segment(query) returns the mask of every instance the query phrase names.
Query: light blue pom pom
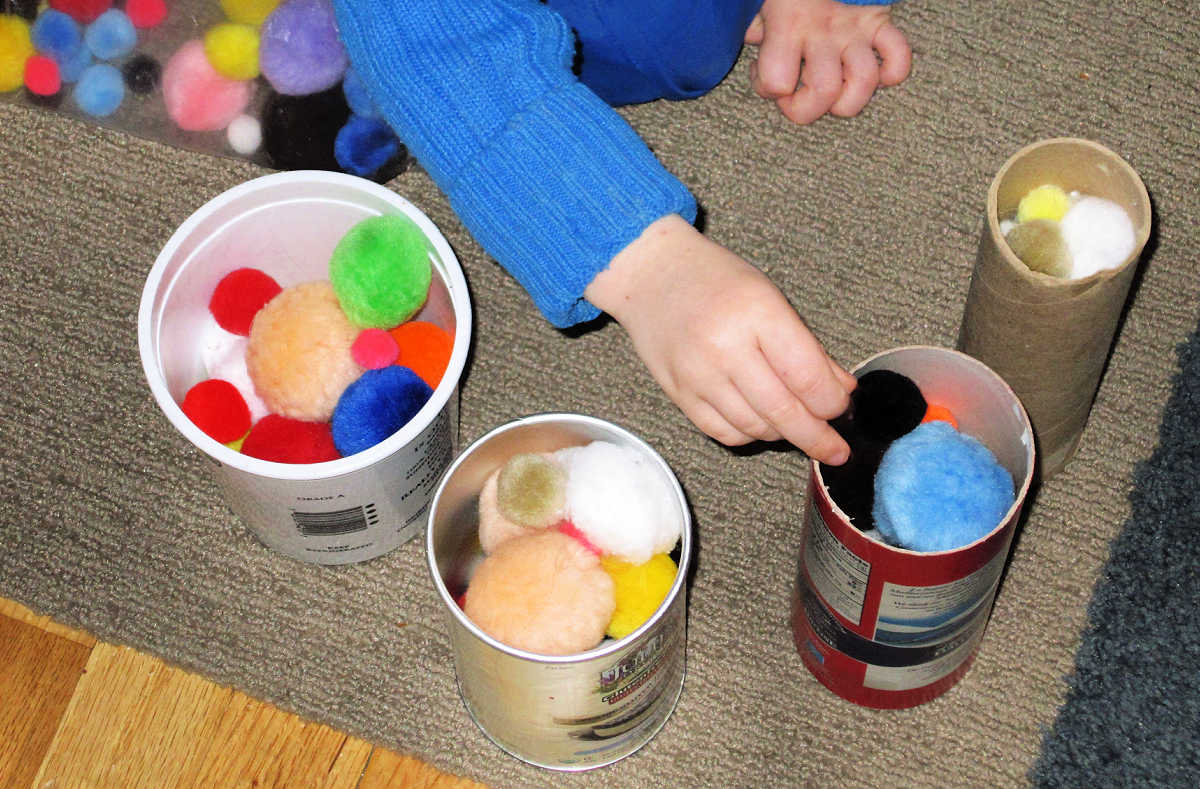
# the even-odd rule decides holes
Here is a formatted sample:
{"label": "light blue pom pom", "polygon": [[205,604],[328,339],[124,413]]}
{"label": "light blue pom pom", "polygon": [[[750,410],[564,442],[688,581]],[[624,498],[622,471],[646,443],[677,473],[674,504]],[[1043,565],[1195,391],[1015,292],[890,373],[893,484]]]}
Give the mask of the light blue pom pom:
{"label": "light blue pom pom", "polygon": [[120,71],[110,64],[102,63],[89,66],[82,73],[72,95],[77,105],[84,112],[95,117],[104,117],[112,114],[120,105],[124,98],[124,84]]}
{"label": "light blue pom pom", "polygon": [[369,95],[361,78],[351,66],[345,73],[342,86],[347,103],[353,114],[364,118],[377,119],[381,117],[373,100]]}
{"label": "light blue pom pom", "polygon": [[90,50],[98,59],[107,60],[120,57],[132,51],[137,42],[137,32],[126,13],[117,9],[109,9],[88,25],[84,34],[84,40]]}
{"label": "light blue pom pom", "polygon": [[884,455],[875,477],[873,515],[878,529],[885,541],[896,546],[922,552],[949,550],[968,545],[995,529],[1015,499],[1012,477],[978,439],[959,432],[947,422],[934,421],[925,423],[893,442]]}

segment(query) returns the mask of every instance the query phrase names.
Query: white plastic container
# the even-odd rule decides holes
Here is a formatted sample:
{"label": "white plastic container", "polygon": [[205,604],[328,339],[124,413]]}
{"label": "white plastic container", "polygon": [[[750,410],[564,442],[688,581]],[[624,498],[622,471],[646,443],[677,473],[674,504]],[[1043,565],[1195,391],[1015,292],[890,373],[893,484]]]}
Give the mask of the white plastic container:
{"label": "white plastic container", "polygon": [[[213,473],[232,509],[265,545],[295,559],[322,564],[352,563],[378,557],[420,533],[435,485],[452,459],[457,432],[457,395],[472,332],[469,294],[458,260],[437,227],[413,204],[386,188],[365,179],[324,171],[296,171],[265,176],[234,187],[202,206],[177,229],[158,256],[144,287],[138,319],[139,346],[144,370],[154,397],[172,424],[212,461]],[[249,265],[270,274],[282,287],[328,278],[328,263],[334,247],[351,227],[363,219],[380,214],[404,214],[415,222],[430,240],[434,276],[427,304],[415,318],[437,324],[454,335],[450,364],[428,402],[402,429],[372,448],[338,460],[313,464],[289,464],[265,461],[240,454],[201,432],[178,406],[189,387],[208,377],[200,349],[207,333],[218,330],[207,307],[217,283],[231,270]]]}

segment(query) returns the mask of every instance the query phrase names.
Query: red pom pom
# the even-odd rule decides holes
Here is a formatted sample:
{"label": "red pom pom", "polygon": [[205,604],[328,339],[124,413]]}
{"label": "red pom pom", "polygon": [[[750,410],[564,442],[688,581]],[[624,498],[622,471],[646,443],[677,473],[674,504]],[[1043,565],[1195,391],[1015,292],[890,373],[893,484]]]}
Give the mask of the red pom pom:
{"label": "red pom pom", "polygon": [[222,379],[208,379],[193,386],[186,394],[180,407],[191,421],[206,434],[221,443],[227,443],[242,437],[249,430],[251,419],[249,409],[243,397],[234,385]]}
{"label": "red pom pom", "polygon": [[563,519],[556,524],[555,529],[560,532],[576,540],[586,549],[590,552],[598,556],[603,554],[602,550],[589,540],[585,534],[569,519]]}
{"label": "red pom pom", "polygon": [[54,9],[70,16],[82,24],[87,24],[93,21],[112,6],[112,0],[49,0],[49,6]]}
{"label": "red pom pom", "polygon": [[26,87],[31,93],[41,96],[53,96],[61,89],[61,76],[59,67],[56,61],[46,55],[32,55],[26,60],[24,72],[24,82]]}
{"label": "red pom pom", "polygon": [[242,447],[243,454],[267,461],[298,464],[317,463],[341,458],[334,444],[329,423],[301,421],[274,414],[269,414],[257,422],[250,430]]}
{"label": "red pom pom", "polygon": [[165,0],[126,0],[124,9],[131,22],[136,28],[145,29],[156,26],[165,20],[167,13],[167,8]]}
{"label": "red pom pom", "polygon": [[279,284],[267,274],[257,269],[249,268],[240,268],[229,273],[220,281],[215,289],[209,304],[210,311],[219,326],[232,333],[248,337],[253,319],[260,309],[282,290]]}

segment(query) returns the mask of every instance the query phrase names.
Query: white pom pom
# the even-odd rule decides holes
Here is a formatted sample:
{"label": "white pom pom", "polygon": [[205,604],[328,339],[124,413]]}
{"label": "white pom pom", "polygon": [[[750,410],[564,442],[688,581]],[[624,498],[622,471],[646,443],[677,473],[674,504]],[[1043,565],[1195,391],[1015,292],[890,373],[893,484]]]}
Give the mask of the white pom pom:
{"label": "white pom pom", "polygon": [[249,155],[258,150],[262,141],[262,133],[261,126],[258,120],[252,116],[243,114],[235,118],[226,129],[228,143],[233,150],[242,155]]}
{"label": "white pom pom", "polygon": [[1113,201],[1093,196],[1082,196],[1074,203],[1063,217],[1061,224],[1063,235],[1073,260],[1072,278],[1080,279],[1104,270],[1120,266],[1128,257],[1135,247],[1135,235],[1132,223],[1124,209]]}
{"label": "white pom pom", "polygon": [[219,327],[213,321],[205,341],[201,346],[201,361],[209,378],[218,378],[229,382],[240,392],[249,408],[252,421],[256,422],[270,412],[263,400],[258,396],[247,371],[245,357],[248,338],[230,333]]}
{"label": "white pom pom", "polygon": [[682,518],[675,503],[674,491],[659,466],[634,449],[604,441],[595,441],[587,445],[560,450],[556,455],[567,471],[566,507],[569,520],[603,553],[613,555],[634,564],[642,564],[656,553],[668,553],[673,550],[682,533]]}

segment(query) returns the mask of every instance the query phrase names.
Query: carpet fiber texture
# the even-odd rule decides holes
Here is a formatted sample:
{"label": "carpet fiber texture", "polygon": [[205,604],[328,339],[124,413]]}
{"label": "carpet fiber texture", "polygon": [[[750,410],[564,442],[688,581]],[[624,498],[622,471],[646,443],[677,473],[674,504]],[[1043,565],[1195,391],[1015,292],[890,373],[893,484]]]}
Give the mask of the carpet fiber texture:
{"label": "carpet fiber texture", "polygon": [[907,711],[877,712],[840,700],[809,676],[793,646],[787,618],[809,462],[801,453],[776,446],[731,451],[699,435],[654,384],[613,322],[563,334],[541,320],[523,291],[470,239],[430,180],[415,167],[388,184],[423,209],[447,236],[465,269],[475,307],[473,349],[461,390],[460,446],[513,417],[541,411],[577,411],[623,424],[656,448],[676,472],[692,506],[698,547],[689,597],[686,683],[676,711],[646,748],[609,768],[569,777],[527,766],[496,749],[473,724],[458,697],[444,611],[429,582],[420,540],[366,563],[332,568],[294,562],[263,547],[227,508],[202,456],[167,422],[149,393],[138,356],[136,319],[142,286],[155,257],[177,226],[205,201],[267,170],[247,162],[197,154],[39,109],[0,103],[0,381],[0,594],[110,641],[128,644],[311,718],[495,786],[1004,786],[1026,784],[1067,693],[1096,581],[1129,514],[1136,464],[1152,456],[1177,367],[1176,348],[1196,326],[1200,289],[1200,194],[1194,185],[1200,97],[1193,61],[1200,39],[1190,2],[930,3],[908,0],[893,12],[915,48],[914,72],[903,85],[880,92],[861,116],[795,127],[748,89],[749,51],[718,90],[698,101],[637,106],[624,113],[660,157],[698,196],[707,233],[756,263],[778,283],[836,358],[848,367],[881,350],[907,344],[954,345],[982,225],[987,185],[1011,153],[1040,138],[1069,136],[1092,138],[1119,153],[1139,172],[1154,200],[1155,226],[1082,441],[1073,462],[1031,496],[977,659],[962,681],[937,700]]}

